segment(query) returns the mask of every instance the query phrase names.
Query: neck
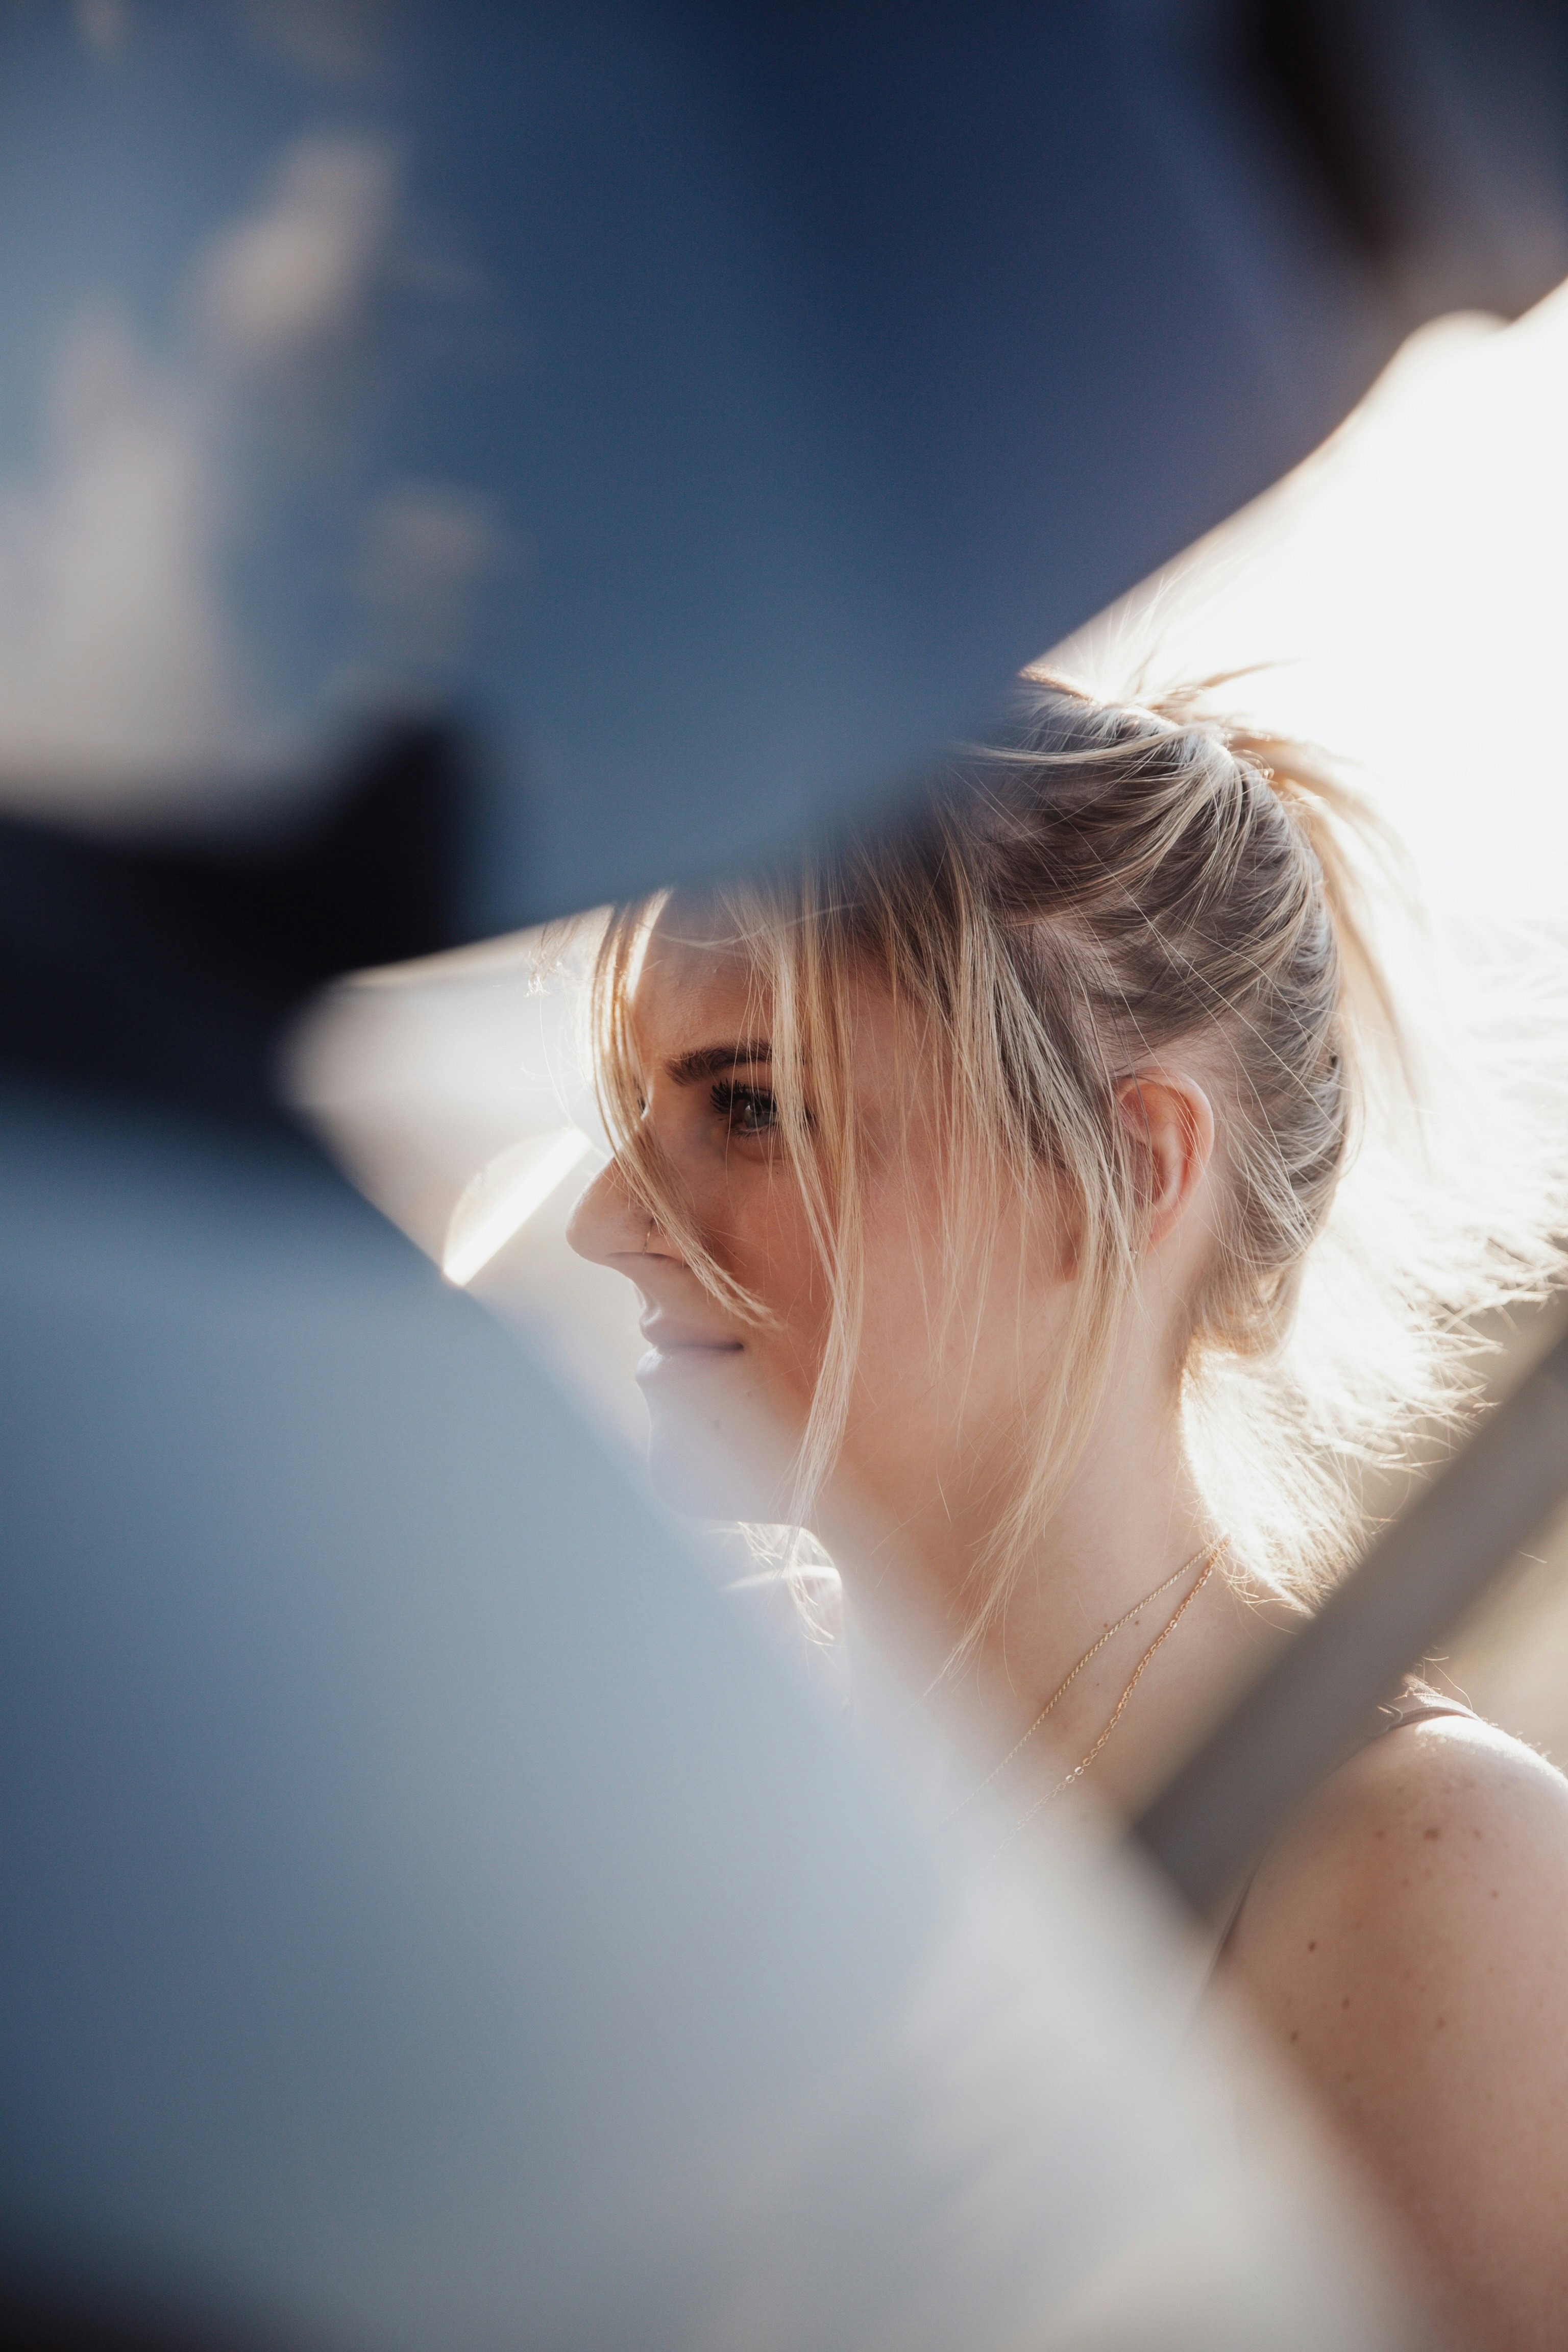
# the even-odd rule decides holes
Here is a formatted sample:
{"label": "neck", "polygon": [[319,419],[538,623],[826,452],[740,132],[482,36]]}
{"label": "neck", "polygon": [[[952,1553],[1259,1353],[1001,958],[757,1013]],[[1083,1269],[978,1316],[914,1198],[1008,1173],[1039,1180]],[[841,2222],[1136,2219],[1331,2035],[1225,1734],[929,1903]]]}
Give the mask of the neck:
{"label": "neck", "polygon": [[[1135,1435],[1113,1414],[1103,1415],[1046,1531],[1024,1565],[1003,1610],[959,1664],[952,1662],[973,1614],[976,1570],[993,1525],[982,1510],[918,1509],[896,1523],[862,1507],[821,1532],[842,1573],[850,1620],[873,1646],[898,1658],[903,1681],[926,1690],[979,1757],[1005,1751],[1104,1631],[1221,1535],[1202,1498],[1173,1414],[1145,1421]],[[1189,1589],[1178,1582],[1111,1641],[1054,1709],[1045,1749],[1086,1747],[1137,1662]],[[1215,1623],[1202,1633],[1189,1619],[1158,1661],[1163,1683],[1192,1684],[1196,1712],[1206,1675]],[[1121,1755],[1139,1761],[1141,1722],[1152,1722],[1157,1746],[1169,1731],[1168,1708],[1151,1710],[1141,1690],[1137,1717],[1117,1734],[1118,1758],[1102,1779],[1120,1780]]]}

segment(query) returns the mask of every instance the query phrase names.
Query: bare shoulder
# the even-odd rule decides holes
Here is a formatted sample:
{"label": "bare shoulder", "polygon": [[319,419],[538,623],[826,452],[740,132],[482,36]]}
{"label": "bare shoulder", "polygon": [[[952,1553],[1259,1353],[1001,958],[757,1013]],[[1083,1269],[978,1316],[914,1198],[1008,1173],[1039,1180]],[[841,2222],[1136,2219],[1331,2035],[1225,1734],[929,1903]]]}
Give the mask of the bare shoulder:
{"label": "bare shoulder", "polygon": [[1568,2292],[1568,2238],[1560,2219],[1568,2202],[1568,1780],[1530,1749],[1488,1726],[1461,1717],[1407,1724],[1369,1746],[1331,1779],[1260,1870],[1243,1908],[1229,1956],[1234,1973],[1385,2180],[1476,2341],[1524,2345],[1552,2342]]}
{"label": "bare shoulder", "polygon": [[1561,1939],[1568,1895],[1568,1780],[1532,1750],[1490,1726],[1467,1717],[1441,1717],[1407,1725],[1370,1744],[1328,1781],[1300,1821],[1277,1844],[1257,1876],[1238,1924],[1235,1956],[1269,1961],[1308,1988],[1320,1972],[1309,1964],[1325,1948],[1322,1937],[1297,1938],[1296,1927],[1316,1920],[1350,1952],[1358,1940],[1385,1956],[1390,1944],[1408,1939],[1473,1946],[1478,1958],[1529,1934],[1532,1923]]}

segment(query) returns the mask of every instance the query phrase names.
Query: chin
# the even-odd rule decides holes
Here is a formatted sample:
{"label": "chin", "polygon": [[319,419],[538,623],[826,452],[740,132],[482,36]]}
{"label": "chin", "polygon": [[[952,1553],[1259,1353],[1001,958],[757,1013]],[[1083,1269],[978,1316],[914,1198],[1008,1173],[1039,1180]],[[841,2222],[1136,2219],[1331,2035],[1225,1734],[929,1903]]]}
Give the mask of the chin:
{"label": "chin", "polygon": [[714,1352],[713,1361],[638,1373],[649,1415],[648,1469],[658,1499],[679,1515],[705,1520],[776,1522],[785,1512],[795,1444],[735,1372],[736,1357]]}
{"label": "chin", "polygon": [[734,1465],[719,1465],[679,1435],[655,1433],[650,1438],[647,1460],[651,1485],[660,1502],[681,1517],[706,1522],[775,1523],[783,1511],[783,1485],[740,1474]]}

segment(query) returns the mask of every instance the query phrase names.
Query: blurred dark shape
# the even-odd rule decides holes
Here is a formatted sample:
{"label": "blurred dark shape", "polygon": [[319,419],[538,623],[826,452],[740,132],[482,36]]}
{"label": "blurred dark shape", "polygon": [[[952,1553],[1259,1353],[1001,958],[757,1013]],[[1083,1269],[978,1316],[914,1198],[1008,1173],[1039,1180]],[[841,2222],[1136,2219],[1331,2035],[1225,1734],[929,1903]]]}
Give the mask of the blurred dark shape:
{"label": "blurred dark shape", "polygon": [[278,1038],[301,1003],[337,974],[440,951],[460,939],[463,866],[473,852],[472,754],[454,730],[427,725],[390,729],[351,758],[297,809],[203,841],[95,836],[20,818],[0,818],[0,1067],[253,1121],[280,1119],[274,1066]]}
{"label": "blurred dark shape", "polygon": [[1316,192],[1329,233],[1370,268],[1388,296],[1394,319],[1408,327],[1446,310],[1479,307],[1517,316],[1568,274],[1568,16],[1549,0],[1233,0],[1228,14],[1237,60],[1282,133],[1308,188]]}
{"label": "blurred dark shape", "polygon": [[60,2283],[35,2276],[27,2262],[9,2265],[0,2252],[0,2340],[9,2352],[288,2352],[287,2332],[249,2326],[216,2315],[196,2315],[171,2309],[169,2296],[155,2292],[141,2299],[121,2282],[94,2295],[75,2280]]}

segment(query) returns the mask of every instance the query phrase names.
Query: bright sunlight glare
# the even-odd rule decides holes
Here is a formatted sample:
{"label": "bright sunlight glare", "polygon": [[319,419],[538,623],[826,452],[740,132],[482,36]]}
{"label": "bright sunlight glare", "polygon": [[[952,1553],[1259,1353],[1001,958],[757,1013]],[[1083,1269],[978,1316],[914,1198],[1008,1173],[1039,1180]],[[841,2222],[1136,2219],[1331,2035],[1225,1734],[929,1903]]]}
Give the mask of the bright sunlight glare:
{"label": "bright sunlight glare", "polygon": [[1215,698],[1359,765],[1366,785],[1406,841],[1434,909],[1485,918],[1561,919],[1568,909],[1568,745],[1560,713],[1568,633],[1568,286],[1510,327],[1478,315],[1446,318],[1413,335],[1344,426],[1292,474],[1053,651],[1049,659],[1104,693],[1150,689],[1258,667]]}

